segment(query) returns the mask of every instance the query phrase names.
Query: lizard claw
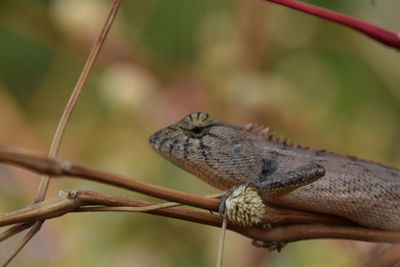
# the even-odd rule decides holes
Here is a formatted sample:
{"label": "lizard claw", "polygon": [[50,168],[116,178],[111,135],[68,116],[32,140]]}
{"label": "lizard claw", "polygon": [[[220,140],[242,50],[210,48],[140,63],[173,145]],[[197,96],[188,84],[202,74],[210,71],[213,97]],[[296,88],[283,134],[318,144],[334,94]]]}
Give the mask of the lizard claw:
{"label": "lizard claw", "polygon": [[226,207],[226,201],[231,194],[238,188],[238,185],[237,185],[224,192],[223,194],[220,198],[219,213],[222,218],[225,218],[226,214],[225,215]]}
{"label": "lizard claw", "polygon": [[258,248],[266,248],[270,251],[278,250],[276,251],[279,252],[281,251],[283,247],[285,247],[287,243],[282,241],[277,240],[277,241],[268,242],[259,240],[253,240],[252,243],[252,245]]}
{"label": "lizard claw", "polygon": [[221,199],[220,197],[221,201],[219,205],[219,213],[220,217],[225,218],[226,216],[225,212],[226,208],[226,203],[225,205],[226,197],[225,198],[221,197]]}

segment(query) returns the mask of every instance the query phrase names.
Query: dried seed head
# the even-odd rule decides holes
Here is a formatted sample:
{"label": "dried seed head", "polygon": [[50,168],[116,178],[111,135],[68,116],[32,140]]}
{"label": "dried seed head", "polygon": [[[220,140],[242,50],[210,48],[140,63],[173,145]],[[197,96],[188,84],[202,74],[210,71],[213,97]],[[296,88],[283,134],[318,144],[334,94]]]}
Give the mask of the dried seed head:
{"label": "dried seed head", "polygon": [[244,185],[239,187],[227,198],[225,203],[226,209],[226,215],[229,221],[236,224],[243,226],[252,226],[261,223],[265,212],[265,206],[262,201],[261,197],[259,196],[257,190],[253,187]]}

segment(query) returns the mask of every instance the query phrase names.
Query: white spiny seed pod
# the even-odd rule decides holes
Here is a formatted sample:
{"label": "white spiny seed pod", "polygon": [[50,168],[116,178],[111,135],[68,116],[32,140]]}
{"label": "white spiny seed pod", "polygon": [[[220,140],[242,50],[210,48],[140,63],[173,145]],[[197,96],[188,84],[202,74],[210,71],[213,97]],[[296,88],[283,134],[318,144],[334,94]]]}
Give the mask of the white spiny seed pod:
{"label": "white spiny seed pod", "polygon": [[226,200],[225,204],[226,208],[225,210],[228,220],[233,223],[243,226],[252,226],[262,222],[263,217],[265,212],[265,206],[263,203],[261,198],[255,188],[247,185],[242,185],[237,188]]}

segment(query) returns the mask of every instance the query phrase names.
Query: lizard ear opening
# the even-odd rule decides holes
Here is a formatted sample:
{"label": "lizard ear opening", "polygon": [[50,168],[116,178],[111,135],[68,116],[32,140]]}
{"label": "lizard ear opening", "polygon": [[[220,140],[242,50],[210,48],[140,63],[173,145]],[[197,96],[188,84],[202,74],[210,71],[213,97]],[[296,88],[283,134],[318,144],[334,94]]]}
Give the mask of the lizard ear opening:
{"label": "lizard ear opening", "polygon": [[235,154],[240,154],[242,151],[242,144],[239,142],[234,142],[232,145],[232,152]]}

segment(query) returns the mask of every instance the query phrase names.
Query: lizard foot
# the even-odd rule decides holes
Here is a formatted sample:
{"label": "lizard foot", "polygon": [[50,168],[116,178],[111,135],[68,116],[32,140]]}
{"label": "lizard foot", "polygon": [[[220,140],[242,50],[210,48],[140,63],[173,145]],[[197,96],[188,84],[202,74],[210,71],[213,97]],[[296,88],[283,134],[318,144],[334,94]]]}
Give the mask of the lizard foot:
{"label": "lizard foot", "polygon": [[252,245],[258,248],[266,248],[270,251],[272,251],[277,250],[279,253],[282,249],[282,248],[286,246],[286,242],[280,241],[275,241],[269,242],[258,240],[253,240],[252,243]]}
{"label": "lizard foot", "polygon": [[241,185],[236,186],[225,192],[221,198],[221,203],[219,209],[220,215],[223,217],[227,217],[230,222],[244,226],[250,226],[261,223],[264,216],[265,210],[265,206],[262,201],[261,197],[258,194],[257,186],[252,183],[246,183]]}

